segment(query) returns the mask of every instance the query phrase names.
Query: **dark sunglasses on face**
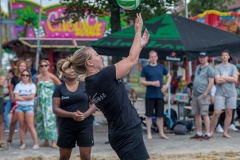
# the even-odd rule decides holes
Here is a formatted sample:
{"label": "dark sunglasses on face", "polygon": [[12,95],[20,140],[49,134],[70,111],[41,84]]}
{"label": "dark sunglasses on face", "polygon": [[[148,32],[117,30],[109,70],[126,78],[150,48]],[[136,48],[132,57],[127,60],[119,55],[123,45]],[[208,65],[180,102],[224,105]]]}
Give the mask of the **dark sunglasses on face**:
{"label": "dark sunglasses on face", "polygon": [[20,76],[25,77],[29,77],[29,75],[27,74],[23,74]]}
{"label": "dark sunglasses on face", "polygon": [[42,69],[44,67],[48,67],[48,65],[41,65]]}

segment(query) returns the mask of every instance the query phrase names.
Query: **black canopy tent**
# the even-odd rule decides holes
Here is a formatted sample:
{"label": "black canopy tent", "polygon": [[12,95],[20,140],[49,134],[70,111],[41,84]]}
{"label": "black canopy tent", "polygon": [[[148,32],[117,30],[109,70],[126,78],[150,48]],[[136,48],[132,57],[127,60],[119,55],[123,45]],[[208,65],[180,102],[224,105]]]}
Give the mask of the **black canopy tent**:
{"label": "black canopy tent", "polygon": [[[143,29],[147,28],[150,34],[149,42],[143,49],[140,55],[141,58],[148,58],[149,51],[153,50],[157,51],[160,60],[176,61],[180,61],[184,58],[182,57],[186,55],[188,60],[197,60],[199,51],[206,51],[209,53],[209,57],[219,56],[222,50],[228,49],[230,52],[235,53],[240,51],[240,36],[234,34],[226,31],[221,30],[217,28],[191,20],[185,18],[180,16],[169,14],[165,14],[160,16],[144,22],[144,27]],[[128,56],[129,52],[135,33],[134,26],[122,30],[100,39],[90,44],[100,55],[117,56],[124,57]]]}
{"label": "black canopy tent", "polygon": [[[198,59],[199,52],[204,51],[208,52],[209,57],[219,56],[223,50],[228,49],[232,53],[236,53],[240,51],[240,36],[234,34],[214,27],[175,15],[169,14],[166,14],[159,16],[145,22],[144,23],[143,31],[146,27],[150,34],[150,38],[148,43],[142,50],[140,54],[140,58],[148,58],[150,50],[155,50],[158,54],[158,60],[175,61],[182,61],[185,55],[189,61],[196,60]],[[90,44],[100,55],[116,56],[123,57],[127,57],[135,35],[134,26],[133,26],[126,29],[119,31],[108,36],[100,39]],[[168,111],[170,117],[170,87],[169,85],[168,94]],[[168,63],[168,68],[170,71],[170,63]]]}

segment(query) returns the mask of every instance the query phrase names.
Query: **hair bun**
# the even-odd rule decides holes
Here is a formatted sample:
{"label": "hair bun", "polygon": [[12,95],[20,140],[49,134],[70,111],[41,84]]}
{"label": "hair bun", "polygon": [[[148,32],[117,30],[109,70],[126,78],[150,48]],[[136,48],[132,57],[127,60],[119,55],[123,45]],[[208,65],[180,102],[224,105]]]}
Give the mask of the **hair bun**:
{"label": "hair bun", "polygon": [[65,62],[63,64],[61,68],[63,72],[64,71],[67,70],[70,66],[71,63],[69,58],[67,58]]}

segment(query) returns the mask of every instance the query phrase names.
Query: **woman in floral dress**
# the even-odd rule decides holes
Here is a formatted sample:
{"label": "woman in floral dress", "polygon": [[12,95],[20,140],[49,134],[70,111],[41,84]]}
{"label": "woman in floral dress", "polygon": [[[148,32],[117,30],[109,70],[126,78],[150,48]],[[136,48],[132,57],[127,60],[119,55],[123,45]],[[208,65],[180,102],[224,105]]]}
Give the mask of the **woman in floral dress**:
{"label": "woman in floral dress", "polygon": [[57,147],[56,142],[57,137],[56,118],[52,111],[52,97],[54,85],[60,85],[61,83],[59,79],[54,75],[49,72],[49,61],[45,60],[42,60],[40,64],[40,73],[37,77],[37,86],[38,90],[37,95],[38,95],[36,120],[37,126],[37,130],[38,136],[40,140],[45,139],[44,143],[39,146],[41,147],[45,147],[49,146],[49,140],[53,141],[51,147],[55,148]]}

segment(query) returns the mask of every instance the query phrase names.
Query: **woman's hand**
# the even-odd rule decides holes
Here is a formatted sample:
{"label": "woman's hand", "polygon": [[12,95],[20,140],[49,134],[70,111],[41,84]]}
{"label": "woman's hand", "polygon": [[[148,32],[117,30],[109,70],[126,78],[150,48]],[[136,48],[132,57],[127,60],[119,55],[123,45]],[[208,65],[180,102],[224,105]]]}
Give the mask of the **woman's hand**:
{"label": "woman's hand", "polygon": [[142,14],[136,14],[137,18],[136,16],[135,23],[135,33],[141,33],[142,32],[143,22],[141,15]]}
{"label": "woman's hand", "polygon": [[143,48],[148,42],[150,35],[151,34],[149,34],[147,29],[145,29],[144,33],[141,39],[141,48]]}
{"label": "woman's hand", "polygon": [[82,112],[78,111],[74,112],[73,111],[72,118],[76,121],[83,121],[85,117],[84,116]]}

